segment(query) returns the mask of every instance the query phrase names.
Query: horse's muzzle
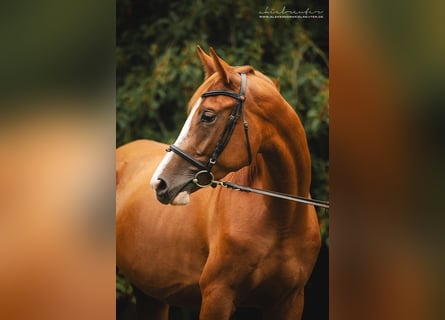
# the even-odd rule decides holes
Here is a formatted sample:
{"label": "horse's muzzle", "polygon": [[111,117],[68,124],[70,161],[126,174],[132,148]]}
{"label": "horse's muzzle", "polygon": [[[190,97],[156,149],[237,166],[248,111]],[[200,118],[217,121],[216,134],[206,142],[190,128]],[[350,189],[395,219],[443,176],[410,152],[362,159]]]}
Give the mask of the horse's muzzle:
{"label": "horse's muzzle", "polygon": [[157,177],[159,178],[151,184],[155,192],[157,200],[163,204],[182,205],[187,205],[190,201],[190,193],[194,187],[189,183],[181,186],[171,187],[167,181],[161,177]]}
{"label": "horse's muzzle", "polygon": [[156,196],[158,200],[159,201],[164,204],[169,204],[171,200],[171,197],[168,190],[168,186],[165,180],[158,178],[153,184],[152,186],[155,192]]}

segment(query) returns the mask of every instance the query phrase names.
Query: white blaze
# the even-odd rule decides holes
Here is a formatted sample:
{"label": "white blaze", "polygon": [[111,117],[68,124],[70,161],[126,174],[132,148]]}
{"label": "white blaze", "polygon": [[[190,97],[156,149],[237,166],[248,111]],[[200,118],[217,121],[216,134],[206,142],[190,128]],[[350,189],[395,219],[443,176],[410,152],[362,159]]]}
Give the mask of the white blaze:
{"label": "white blaze", "polygon": [[[202,98],[199,99],[192,108],[192,109],[179,135],[174,144],[179,147],[181,147],[181,145],[186,138],[190,129],[193,117],[196,112],[202,101]],[[164,170],[167,165],[170,161],[173,155],[173,152],[168,152],[161,162],[158,166],[155,172],[152,177],[150,184],[154,188],[155,184],[157,181],[159,176]]]}

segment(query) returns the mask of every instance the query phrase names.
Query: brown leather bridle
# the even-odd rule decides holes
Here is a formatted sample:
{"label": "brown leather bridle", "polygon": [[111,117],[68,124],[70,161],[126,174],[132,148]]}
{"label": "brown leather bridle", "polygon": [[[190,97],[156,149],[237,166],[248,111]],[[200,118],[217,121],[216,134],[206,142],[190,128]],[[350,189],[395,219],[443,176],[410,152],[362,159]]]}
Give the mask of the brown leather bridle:
{"label": "brown leather bridle", "polygon": [[246,99],[246,95],[247,79],[246,74],[240,74],[242,79],[240,93],[228,90],[213,90],[205,92],[201,96],[202,98],[221,95],[227,96],[237,100],[237,104],[233,109],[222,134],[221,135],[215,149],[206,165],[173,144],[166,149],[167,152],[173,152],[187,161],[199,169],[201,169],[195,175],[192,181],[195,185],[201,188],[210,186],[215,187],[219,185],[224,187],[246,192],[252,192],[264,195],[302,203],[321,207],[329,209],[329,202],[315,199],[254,188],[240,185],[227,181],[216,181],[211,170],[216,163],[217,159],[224,150],[228,143],[233,133],[239,117],[242,116],[246,141],[246,145],[248,156],[248,166],[252,160],[252,156],[248,133],[248,124],[246,120],[244,109],[244,103]]}
{"label": "brown leather bridle", "polygon": [[229,90],[213,90],[205,92],[200,96],[203,98],[222,95],[236,99],[237,103],[233,108],[225,127],[208,162],[205,164],[195,158],[177,146],[173,144],[168,147],[166,151],[169,152],[171,151],[184,159],[199,169],[194,178],[193,181],[198,187],[205,187],[211,184],[214,179],[213,173],[211,171],[221,153],[224,151],[232,136],[239,117],[242,116],[244,129],[246,140],[246,147],[248,155],[248,164],[249,166],[252,160],[252,155],[248,133],[248,124],[246,120],[244,109],[244,103],[246,99],[247,78],[245,73],[241,74],[241,87],[239,93]]}

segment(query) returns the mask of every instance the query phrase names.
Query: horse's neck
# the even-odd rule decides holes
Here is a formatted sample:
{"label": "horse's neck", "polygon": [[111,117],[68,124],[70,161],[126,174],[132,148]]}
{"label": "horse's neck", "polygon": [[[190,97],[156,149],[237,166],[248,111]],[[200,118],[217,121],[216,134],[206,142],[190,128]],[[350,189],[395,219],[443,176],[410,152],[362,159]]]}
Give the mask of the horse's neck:
{"label": "horse's neck", "polygon": [[309,196],[309,191],[311,176],[311,167],[309,151],[303,127],[296,114],[291,110],[287,115],[276,119],[280,122],[274,126],[276,131],[271,137],[263,153],[264,164],[266,169],[263,179],[265,184],[272,189],[280,192],[289,193],[305,197]]}
{"label": "horse's neck", "polygon": [[[311,178],[311,169],[310,158],[304,130],[296,114],[290,113],[281,124],[276,126],[280,131],[275,133],[272,137],[268,148],[262,153],[264,170],[260,178],[265,189],[299,196],[308,197]],[[269,212],[269,218],[276,223],[280,236],[292,234],[295,236],[304,233],[307,225],[310,221],[309,206],[299,203],[270,197],[266,197],[264,200]]]}
{"label": "horse's neck", "polygon": [[[274,125],[274,129],[265,148],[255,158],[251,166],[245,168],[234,174],[235,182],[258,188],[307,197],[309,196],[309,191],[311,176],[311,168],[309,152],[303,127],[295,113],[291,110],[286,116],[282,117],[285,120]],[[297,205],[295,202],[266,197],[267,207],[274,208],[279,208],[285,211],[293,211]]]}

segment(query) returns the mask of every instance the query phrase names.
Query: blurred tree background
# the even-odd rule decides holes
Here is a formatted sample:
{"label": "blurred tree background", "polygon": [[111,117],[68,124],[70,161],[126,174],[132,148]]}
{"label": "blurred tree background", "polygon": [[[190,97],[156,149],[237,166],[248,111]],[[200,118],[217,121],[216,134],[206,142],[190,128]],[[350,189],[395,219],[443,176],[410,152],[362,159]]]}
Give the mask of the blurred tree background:
{"label": "blurred tree background", "polygon": [[[204,75],[196,50],[197,43],[207,52],[212,45],[220,56],[231,65],[251,65],[256,69],[279,81],[281,94],[297,112],[303,123],[307,134],[312,160],[312,182],[311,191],[314,198],[327,200],[329,195],[328,184],[329,83],[328,74],[328,1],[302,0],[296,3],[278,1],[188,0],[183,1],[139,0],[117,0],[117,73],[116,77],[117,85],[116,142],[118,146],[133,140],[143,138],[172,143],[178,134],[186,117],[186,106],[193,93],[203,81]],[[287,10],[322,10],[324,18],[319,19],[270,19],[260,18],[259,11],[264,11],[267,7],[276,11]],[[323,210],[319,210],[320,228],[325,245],[329,245],[329,216]],[[117,298],[131,294],[131,290],[122,278],[118,277]]]}

